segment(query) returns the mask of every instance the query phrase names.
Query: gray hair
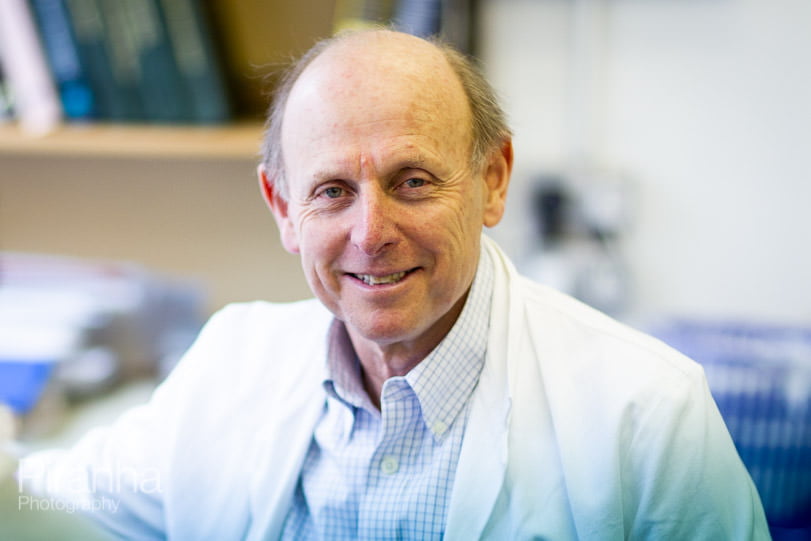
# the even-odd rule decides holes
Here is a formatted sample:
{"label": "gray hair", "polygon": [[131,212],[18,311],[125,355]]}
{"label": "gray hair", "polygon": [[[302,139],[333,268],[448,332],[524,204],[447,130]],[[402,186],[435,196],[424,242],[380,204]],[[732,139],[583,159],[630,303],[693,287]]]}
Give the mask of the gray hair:
{"label": "gray hair", "polygon": [[[456,74],[466,94],[472,117],[472,131],[471,166],[476,171],[482,170],[490,154],[500,148],[511,136],[511,131],[506,121],[506,116],[499,103],[494,90],[484,76],[481,69],[474,60],[437,38],[430,38],[426,41],[437,47]],[[273,182],[282,197],[288,200],[289,194],[282,149],[281,138],[284,113],[289,97],[296,82],[313,60],[333,45],[349,36],[368,31],[370,30],[342,33],[319,41],[281,73],[268,113],[261,150],[262,161],[267,172],[268,179]]]}

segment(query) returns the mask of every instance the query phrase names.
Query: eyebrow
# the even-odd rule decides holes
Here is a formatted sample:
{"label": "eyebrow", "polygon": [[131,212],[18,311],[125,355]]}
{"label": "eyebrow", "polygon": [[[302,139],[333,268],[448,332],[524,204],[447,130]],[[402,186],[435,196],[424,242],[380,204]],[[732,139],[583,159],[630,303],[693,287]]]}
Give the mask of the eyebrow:
{"label": "eyebrow", "polygon": [[[392,167],[383,172],[384,175],[391,176],[405,170],[412,169],[425,169],[429,160],[422,154],[418,154],[411,157],[407,157],[395,162]],[[327,167],[316,169],[312,174],[308,176],[310,183],[314,185],[329,180],[352,180],[346,174],[342,173],[345,169],[339,167]],[[431,171],[427,172],[435,174]]]}
{"label": "eyebrow", "polygon": [[424,168],[427,161],[425,157],[419,154],[417,157],[411,159],[407,159],[400,161],[397,165],[397,170],[401,171],[405,169],[420,169]]}

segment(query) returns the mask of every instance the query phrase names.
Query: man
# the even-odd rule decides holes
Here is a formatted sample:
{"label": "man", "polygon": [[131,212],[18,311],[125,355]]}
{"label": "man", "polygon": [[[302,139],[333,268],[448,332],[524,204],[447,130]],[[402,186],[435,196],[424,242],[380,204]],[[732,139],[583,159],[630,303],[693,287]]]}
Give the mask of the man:
{"label": "man", "polygon": [[495,244],[481,235],[482,227],[495,225],[502,216],[513,158],[510,134],[489,87],[462,57],[442,47],[396,32],[370,31],[339,37],[321,44],[302,59],[282,85],[271,113],[260,176],[261,189],[278,223],[285,249],[300,255],[306,278],[318,300],[282,305],[259,303],[231,306],[214,317],[183,361],[145,406],[127,414],[112,428],[91,434],[71,452],[40,455],[25,462],[18,476],[30,484],[89,504],[107,498],[117,506],[97,513],[99,521],[124,537],[194,539],[360,538],[369,539],[768,539],[761,503],[711,399],[700,367],[670,349],[566,297],[521,278]]}

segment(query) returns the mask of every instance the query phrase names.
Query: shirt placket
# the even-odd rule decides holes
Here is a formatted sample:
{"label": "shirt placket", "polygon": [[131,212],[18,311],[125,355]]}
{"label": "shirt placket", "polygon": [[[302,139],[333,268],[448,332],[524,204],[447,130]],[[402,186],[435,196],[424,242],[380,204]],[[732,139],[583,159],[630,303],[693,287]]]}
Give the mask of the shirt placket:
{"label": "shirt placket", "polygon": [[381,435],[380,440],[369,462],[367,491],[363,498],[359,516],[359,539],[394,539],[399,538],[397,526],[400,521],[392,518],[403,516],[404,510],[403,503],[397,496],[402,492],[397,488],[406,482],[409,454],[414,452],[414,433],[419,427],[415,424],[421,421],[421,417],[418,399],[404,379],[396,378],[386,382],[381,397]]}

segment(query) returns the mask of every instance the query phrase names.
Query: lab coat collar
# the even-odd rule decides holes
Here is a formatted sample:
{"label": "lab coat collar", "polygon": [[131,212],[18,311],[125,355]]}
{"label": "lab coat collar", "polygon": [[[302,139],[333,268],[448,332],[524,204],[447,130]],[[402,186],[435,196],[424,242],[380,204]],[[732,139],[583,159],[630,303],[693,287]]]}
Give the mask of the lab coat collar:
{"label": "lab coat collar", "polygon": [[511,305],[509,291],[515,271],[511,264],[492,240],[483,235],[482,242],[494,264],[495,276],[487,355],[478,385],[473,395],[470,416],[467,424],[449,507],[445,538],[451,541],[481,538],[504,482],[508,456],[508,430],[510,419],[511,402],[509,388],[510,377],[505,359],[516,358],[519,341],[511,336],[516,326],[509,323],[517,321],[519,307]]}

